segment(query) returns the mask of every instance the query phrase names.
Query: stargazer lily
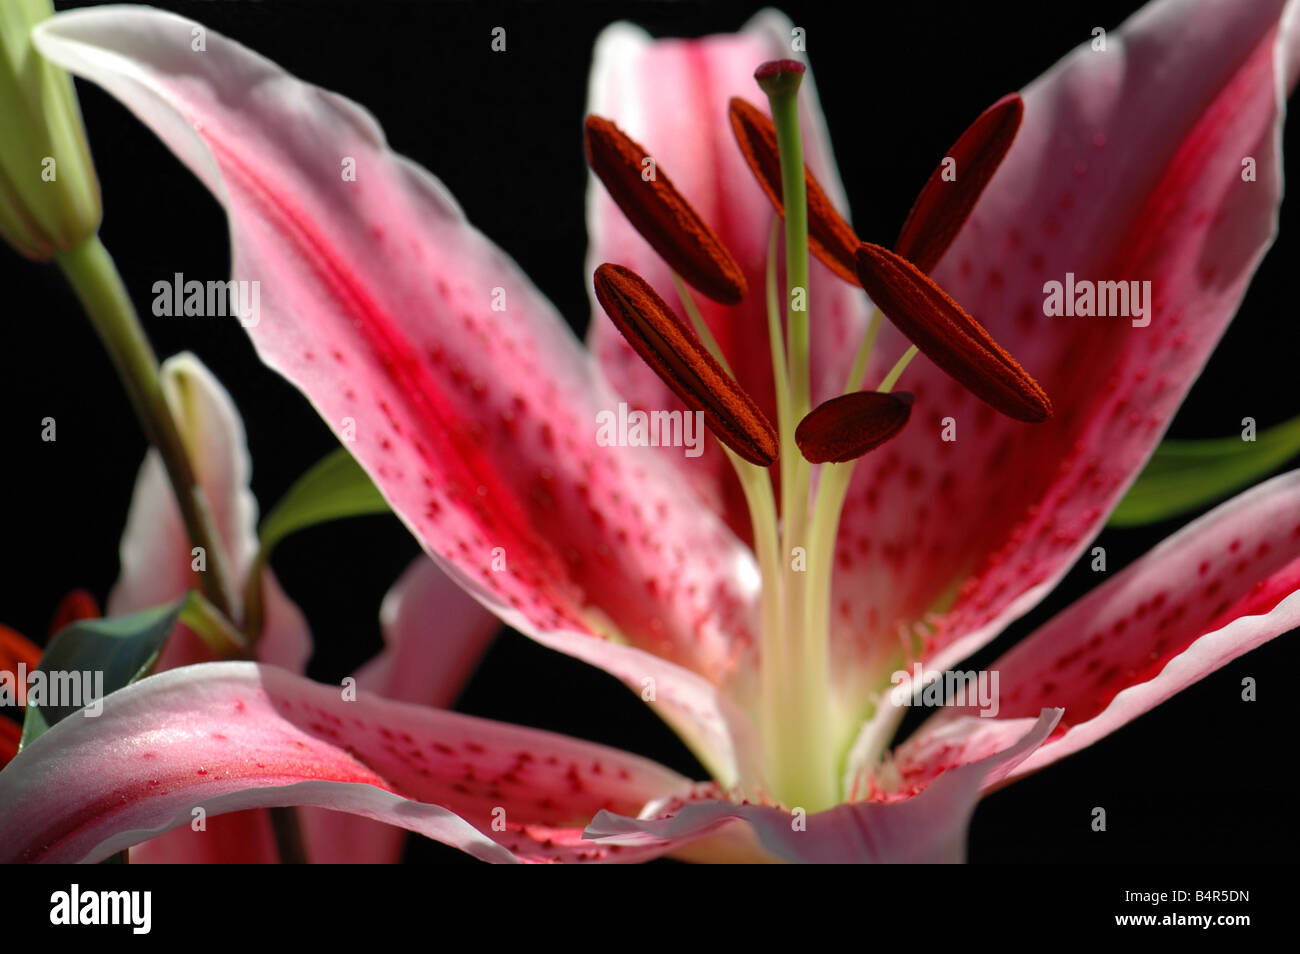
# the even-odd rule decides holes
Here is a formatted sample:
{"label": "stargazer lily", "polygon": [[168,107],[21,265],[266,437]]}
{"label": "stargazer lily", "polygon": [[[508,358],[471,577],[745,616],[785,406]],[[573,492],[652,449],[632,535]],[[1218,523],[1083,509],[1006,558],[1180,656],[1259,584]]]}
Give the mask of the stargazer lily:
{"label": "stargazer lily", "polygon": [[[1300,472],[1264,483],[1193,523],[1040,629],[998,663],[1003,694],[996,718],[945,709],[891,750],[901,711],[886,699],[892,672],[913,661],[941,670],[971,654],[1041,599],[1079,556],[1149,455],[1234,312],[1274,232],[1281,187],[1282,96],[1295,81],[1298,38],[1288,4],[1160,0],[1111,35],[1105,56],[1083,46],[1021,92],[1024,122],[982,191],[922,196],[910,242],[856,246],[852,270],[809,261],[799,244],[805,179],[798,141],[827,206],[849,221],[811,80],[773,94],[787,240],[786,287],[806,292],[807,313],[790,306],[782,338],[771,203],[733,139],[728,103],[752,98],[755,67],[789,57],[790,23],[766,12],[735,35],[658,42],[626,24],[608,28],[596,47],[589,111],[648,149],[673,188],[657,200],[693,212],[727,257],[717,256],[693,225],[662,234],[623,217],[603,184],[589,191],[593,288],[614,322],[592,322],[592,361],[527,277],[474,227],[432,175],[388,149],[376,122],[355,104],[298,81],[244,47],[209,32],[205,54],[189,56],[190,20],[134,8],[61,14],[35,34],[44,55],[115,94],[174,149],[228,209],[237,279],[262,281],[263,319],[248,331],[263,360],[298,386],[337,432],[357,422],[353,453],[430,556],[485,607],[538,642],[602,667],[639,692],[696,753],[714,780],[700,785],[641,758],[570,739],[362,695],[354,702],[274,666],[210,662],[161,673],[109,696],[101,718],[58,723],[0,772],[0,845],[8,859],[93,860],[189,820],[192,805],[220,812],[287,803],[342,810],[422,832],[489,860],[634,860],[667,853],[690,859],[929,860],[961,858],[970,814],[979,795],[1088,745],[1241,653],[1300,624]],[[642,447],[602,448],[594,442],[595,416],[621,399],[647,409],[698,405],[729,452],[695,459]],[[1045,318],[1042,283],[1067,271],[1104,280],[1150,279],[1156,300],[1149,328]],[[904,424],[866,404],[807,414],[846,393],[890,393],[900,373],[912,398]],[[688,326],[660,296],[681,274],[680,295]],[[859,279],[891,322],[871,320]],[[356,158],[357,181],[340,181],[341,156]],[[780,523],[766,464],[780,469]],[[1245,155],[1256,159],[1255,182],[1239,175]],[[493,549],[504,548],[509,568],[492,569]],[[690,244],[716,265],[675,253]]]}

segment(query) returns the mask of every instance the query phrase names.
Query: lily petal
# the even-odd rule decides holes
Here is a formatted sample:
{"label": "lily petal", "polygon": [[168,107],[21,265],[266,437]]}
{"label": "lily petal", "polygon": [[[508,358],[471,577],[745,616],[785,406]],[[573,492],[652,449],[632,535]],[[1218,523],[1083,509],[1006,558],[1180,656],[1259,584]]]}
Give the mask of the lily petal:
{"label": "lily petal", "polygon": [[501,627],[500,621],[454,583],[428,557],[419,557],[412,563],[386,595],[379,614],[386,648],[357,672],[357,686],[394,700],[444,708],[452,706],[492,639]]}
{"label": "lily petal", "polygon": [[[229,394],[195,355],[185,352],[163,361],[160,378],[194,464],[196,477],[208,500],[227,564],[237,587],[244,581],[257,550],[257,505],[250,489],[251,465],[243,424]],[[108,599],[108,615],[122,615],[166,603],[197,587],[191,545],[158,451],[149,449],[137,479],[120,548],[121,573]],[[300,611],[287,599],[268,567],[265,571],[266,627],[258,648],[259,658],[301,673],[311,652],[310,632]],[[199,637],[183,624],[168,642],[156,668],[160,671],[193,662],[213,660],[214,656]],[[227,595],[238,614],[242,591]]]}
{"label": "lily petal", "polygon": [[[835,587],[838,656],[859,663],[843,666],[845,698],[865,699],[880,683],[853,681],[873,666],[877,679],[915,623],[926,622],[921,655],[930,667],[943,669],[977,649],[1041,599],[1070,567],[1140,470],[1229,322],[1274,234],[1282,184],[1280,142],[1284,92],[1294,84],[1300,33],[1282,0],[1245,4],[1215,0],[1164,0],[1149,5],[1108,38],[1104,55],[1082,46],[1023,91],[1024,121],[1012,148],[932,277],[1035,375],[1055,404],[1056,416],[1032,429],[998,418],[922,356],[908,368],[901,385],[917,395],[910,426],[894,442],[859,464],[842,516]],[[1045,317],[1043,285],[1069,272],[1085,279],[1151,281],[1150,327],[1135,327],[1126,319]],[[908,345],[887,325],[876,345],[879,375]],[[1257,181],[1242,181],[1242,156],[1256,159]],[[941,441],[945,417],[956,420],[957,440]]]}
{"label": "lily petal", "polygon": [[[239,591],[227,595],[237,613],[241,605],[242,585],[257,551],[257,505],[250,489],[251,462],[242,421],[228,392],[194,354],[181,353],[165,360],[160,371],[164,389],[192,459],[196,477],[207,498],[227,563]],[[124,615],[174,600],[196,586],[191,545],[159,453],[151,447],[137,477],[120,549],[121,572],[108,600],[108,615]],[[205,832],[195,833],[185,826],[133,848],[130,859],[137,864],[213,863],[268,863],[278,858],[267,813],[252,811],[222,816]],[[304,615],[284,593],[269,566],[262,571],[266,626],[257,648],[259,658],[301,673],[311,652],[311,637]],[[168,641],[154,670],[160,671],[216,658],[208,646],[188,627],[180,623]]]}
{"label": "lily petal", "polygon": [[[709,858],[709,843],[690,844],[717,833],[719,828],[743,821],[753,832],[755,855],[744,860],[777,860],[808,863],[843,863],[956,862],[964,860],[968,823],[981,792],[1002,779],[1039,747],[1060,718],[1060,710],[1044,710],[1036,720],[1020,720],[1004,734],[1003,745],[982,751],[978,756],[936,775],[920,794],[895,800],[850,802],[805,818],[806,827],[800,828],[789,810],[752,804],[738,805],[716,800],[675,802],[649,809],[645,818],[633,819],[602,810],[587,828],[587,837],[604,845],[672,847],[676,855]],[[734,840],[725,847],[735,849]]]}
{"label": "lily petal", "polygon": [[[728,117],[729,99],[760,97],[752,72],[762,62],[790,56],[791,22],[781,14],[768,9],[751,19],[740,32],[686,40],[654,40],[640,28],[627,23],[614,23],[601,32],[594,49],[587,112],[609,117],[653,154],[739,263],[750,292],[739,306],[725,307],[701,298],[696,303],[742,387],[774,421],[774,386],[766,334],[765,275],[768,231],[775,214],[735,144]],[[855,347],[866,326],[866,307],[861,291],[846,285],[818,260],[810,265],[809,302],[814,313],[812,351],[813,403],[838,395],[849,372]],[[674,287],[666,264],[632,228],[593,176],[587,190],[588,276],[603,262],[626,266],[660,291]],[[680,409],[681,402],[635,354],[593,301],[593,317],[587,338],[609,381],[635,408]],[[749,519],[743,496],[724,454],[711,445],[700,459],[667,455],[687,483],[746,540],[750,537]],[[847,201],[834,164],[811,70],[807,71],[800,88],[805,160],[836,209],[848,216]]]}
{"label": "lily petal", "polygon": [[238,662],[199,664],[155,675],[106,697],[100,717],[65,719],[21,752],[0,775],[0,802],[11,807],[0,821],[0,860],[52,862],[95,861],[158,833],[193,821],[192,808],[203,807],[208,817],[253,807],[308,805],[349,812],[416,831],[490,861],[642,860],[660,853],[658,848],[619,852],[582,842],[579,826],[600,809],[636,814],[649,801],[689,790],[691,782],[656,764],[618,751],[553,734],[385,700],[363,692],[345,703],[340,692],[272,667]]}
{"label": "lily petal", "polygon": [[[422,556],[414,561],[385,597],[380,616],[386,648],[356,672],[357,687],[392,700],[442,708],[451,707],[501,623],[453,582],[430,559]],[[309,857],[314,863],[395,863],[401,859],[406,834],[404,830],[346,813],[307,809],[299,812]]]}
{"label": "lily petal", "polygon": [[[262,360],[300,387],[352,451],[398,515],[442,568],[503,620],[547,645],[606,668],[640,692],[653,679],[657,709],[724,779],[739,772],[733,717],[716,687],[740,676],[756,639],[757,576],[751,552],[716,518],[679,491],[669,465],[648,448],[601,449],[595,443],[596,413],[618,405],[558,314],[507,256],[470,225],[441,184],[422,168],[390,151],[375,120],[355,103],[297,80],[256,53],[208,29],[204,54],[190,53],[191,21],[151,9],[69,11],[44,22],[34,40],[47,58],[107,88],[152,127],[226,207],[231,222],[234,279],[261,283],[260,320],[247,328]],[[355,182],[340,175],[346,160],[355,160]]]}
{"label": "lily petal", "polygon": [[1258,486],[1195,521],[1053,619],[988,668],[1000,672],[1000,705],[996,719],[971,718],[968,710],[948,709],[929,719],[914,736],[923,747],[955,721],[982,723],[987,733],[998,733],[997,723],[1020,718],[1041,705],[1063,706],[1065,713],[1053,737],[1014,770],[1013,777],[1025,775],[1089,745],[1241,655],[1300,625],[1300,471],[1292,471]]}

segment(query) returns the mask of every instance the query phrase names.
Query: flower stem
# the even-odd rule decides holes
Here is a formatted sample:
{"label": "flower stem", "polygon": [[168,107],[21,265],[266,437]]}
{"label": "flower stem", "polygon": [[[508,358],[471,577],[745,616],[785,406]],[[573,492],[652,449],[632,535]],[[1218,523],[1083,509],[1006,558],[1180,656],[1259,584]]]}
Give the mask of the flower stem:
{"label": "flower stem", "polygon": [[308,864],[303,836],[298,813],[294,806],[277,806],[269,808],[270,820],[281,864]]}
{"label": "flower stem", "polygon": [[206,571],[200,578],[205,595],[228,619],[234,619],[222,549],[215,532],[210,506],[197,480],[189,454],[163,390],[156,357],[140,325],[129,295],[110,255],[96,234],[55,256],[57,262],[73,288],[114,365],[146,435],[161,455],[191,542],[204,550]]}

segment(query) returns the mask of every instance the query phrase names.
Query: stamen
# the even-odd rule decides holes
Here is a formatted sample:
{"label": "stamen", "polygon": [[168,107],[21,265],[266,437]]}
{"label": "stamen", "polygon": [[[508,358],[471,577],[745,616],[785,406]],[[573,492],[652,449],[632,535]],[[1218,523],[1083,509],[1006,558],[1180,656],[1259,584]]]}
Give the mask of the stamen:
{"label": "stamen", "polygon": [[[760,109],[740,98],[731,98],[729,109],[730,120],[735,137],[745,159],[776,211],[785,217],[778,147],[773,123]],[[804,169],[809,221],[809,249],[829,268],[847,281],[857,283],[853,256],[860,240],[836,210],[806,165]]]}
{"label": "stamen", "polygon": [[743,299],[748,287],[742,270],[730,253],[657,165],[651,178],[643,178],[643,162],[650,154],[609,120],[590,114],[585,120],[585,141],[589,165],[632,225],[673,270],[701,293],[722,304],[737,304]]}
{"label": "stamen", "polygon": [[754,401],[712,358],[698,336],[669,308],[648,283],[627,268],[607,263],[598,267],[592,281],[600,305],[632,347],[691,410],[705,412],[707,424],[720,441],[748,462],[767,468],[778,458],[778,445],[775,430]]}
{"label": "stamen", "polygon": [[944,163],[932,173],[914,203],[894,246],[896,252],[916,265],[921,272],[929,273],[939,261],[958,233],[1013,142],[1023,117],[1023,102],[1018,94],[1012,93],[999,100],[978,117],[950,149],[945,157],[955,161],[955,179],[944,180]]}
{"label": "stamen", "polygon": [[914,264],[881,246],[863,243],[855,254],[859,280],[871,299],[890,320],[938,366],[987,403],[1011,418],[1031,423],[1041,422],[1052,416],[1052,403],[1040,385],[1007,354],[978,322],[968,314]]}
{"label": "stamen", "polygon": [[910,393],[889,394],[879,392],[861,391],[838,396],[823,403],[807,415],[796,428],[795,439],[803,456],[811,463],[840,463],[857,459],[896,436],[907,423],[914,398]]}

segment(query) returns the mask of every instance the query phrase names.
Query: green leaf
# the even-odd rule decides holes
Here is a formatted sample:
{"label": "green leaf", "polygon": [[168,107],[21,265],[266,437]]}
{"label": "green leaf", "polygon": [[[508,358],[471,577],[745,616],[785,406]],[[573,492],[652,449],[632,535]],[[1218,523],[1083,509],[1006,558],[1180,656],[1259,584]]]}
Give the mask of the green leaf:
{"label": "green leaf", "polygon": [[264,519],[260,531],[261,550],[264,555],[289,534],[316,524],[345,517],[385,513],[389,510],[388,505],[369,478],[346,449],[339,448],[322,459],[294,483],[285,495]]}
{"label": "green leaf", "polygon": [[320,523],[347,517],[389,513],[389,507],[369,477],[346,449],[339,448],[320,460],[297,480],[265,518],[259,531],[260,543],[259,551],[248,577],[245,593],[245,630],[255,639],[260,635],[262,624],[262,570],[273,548],[285,537],[297,531]]}
{"label": "green leaf", "polygon": [[[69,689],[68,677],[76,676],[76,689],[83,706],[140,679],[150,671],[189,598],[188,594],[178,601],[125,616],[77,621],[60,630],[49,643],[36,670],[28,675],[29,685],[34,689],[33,677],[37,671],[43,673],[47,693],[53,685],[49,680],[52,673],[64,674],[58,682]],[[25,747],[51,726],[79,710],[81,705],[38,705],[28,702],[19,747]],[[87,686],[84,676],[88,672],[93,685]],[[94,699],[86,699],[82,693],[93,695]]]}
{"label": "green leaf", "polygon": [[1178,516],[1227,497],[1235,491],[1250,485],[1275,470],[1300,451],[1300,416],[1259,433],[1255,441],[1245,441],[1238,437],[1209,440],[1185,441],[1170,440],[1162,443],[1110,518],[1109,525],[1116,527],[1139,526]]}

